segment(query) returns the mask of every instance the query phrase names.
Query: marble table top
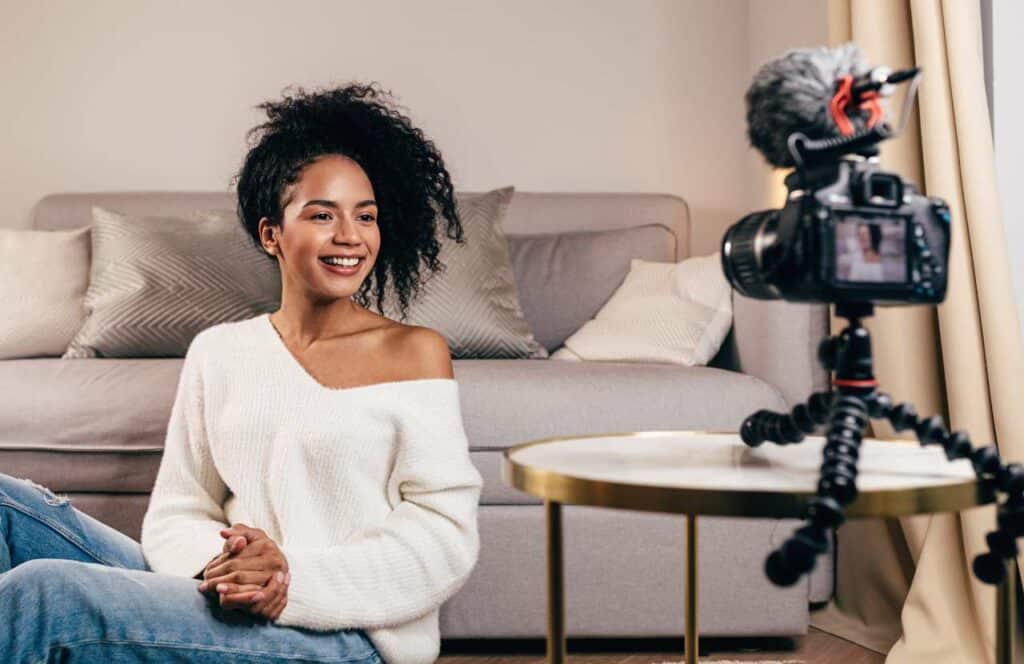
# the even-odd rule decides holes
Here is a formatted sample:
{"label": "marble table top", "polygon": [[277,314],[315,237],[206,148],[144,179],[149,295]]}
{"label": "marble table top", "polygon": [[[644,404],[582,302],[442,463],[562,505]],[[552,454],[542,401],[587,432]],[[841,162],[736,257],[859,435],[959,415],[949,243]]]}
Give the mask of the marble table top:
{"label": "marble table top", "polygon": [[[747,447],[736,434],[675,431],[654,431],[539,440],[527,442],[507,449],[502,470],[504,482],[525,492],[559,502],[645,510],[735,516],[802,516],[808,499],[815,494],[822,463],[823,436],[808,436],[802,442],[783,446],[768,442],[756,448]],[[977,481],[968,460],[947,461],[941,446],[922,447],[916,440],[865,440],[861,443],[857,482],[859,497],[845,509],[847,516],[887,516],[964,509],[993,501],[991,488]]]}

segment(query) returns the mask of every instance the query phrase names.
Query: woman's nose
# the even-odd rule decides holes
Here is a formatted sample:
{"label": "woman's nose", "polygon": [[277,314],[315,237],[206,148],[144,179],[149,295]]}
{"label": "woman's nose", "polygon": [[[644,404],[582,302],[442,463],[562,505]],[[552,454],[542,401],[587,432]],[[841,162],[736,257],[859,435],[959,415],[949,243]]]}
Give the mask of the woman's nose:
{"label": "woman's nose", "polygon": [[335,237],[350,238],[358,238],[359,235],[357,229],[358,227],[354,219],[349,218],[342,215],[343,216],[339,216],[339,222],[336,226]]}

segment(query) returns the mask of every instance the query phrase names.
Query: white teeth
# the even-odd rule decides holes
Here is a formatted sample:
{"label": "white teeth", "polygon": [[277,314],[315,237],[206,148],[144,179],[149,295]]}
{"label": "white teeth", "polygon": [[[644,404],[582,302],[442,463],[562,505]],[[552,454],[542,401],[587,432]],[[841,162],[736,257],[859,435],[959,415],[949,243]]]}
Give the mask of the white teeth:
{"label": "white teeth", "polygon": [[338,265],[346,267],[351,267],[357,265],[360,259],[356,258],[350,258],[325,257],[320,260],[333,265]]}

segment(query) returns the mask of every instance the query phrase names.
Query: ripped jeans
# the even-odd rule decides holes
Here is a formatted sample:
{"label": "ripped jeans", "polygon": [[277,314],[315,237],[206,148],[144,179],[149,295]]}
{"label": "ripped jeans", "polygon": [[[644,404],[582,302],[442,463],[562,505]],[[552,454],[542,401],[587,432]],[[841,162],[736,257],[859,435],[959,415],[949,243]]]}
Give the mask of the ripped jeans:
{"label": "ripped jeans", "polygon": [[239,609],[221,610],[218,599],[198,590],[199,580],[151,572],[135,540],[73,507],[67,499],[34,482],[0,473],[0,663],[22,664],[102,662],[106,664],[184,662],[342,662],[384,664],[381,657],[365,633],[358,629],[324,632],[282,626]]}

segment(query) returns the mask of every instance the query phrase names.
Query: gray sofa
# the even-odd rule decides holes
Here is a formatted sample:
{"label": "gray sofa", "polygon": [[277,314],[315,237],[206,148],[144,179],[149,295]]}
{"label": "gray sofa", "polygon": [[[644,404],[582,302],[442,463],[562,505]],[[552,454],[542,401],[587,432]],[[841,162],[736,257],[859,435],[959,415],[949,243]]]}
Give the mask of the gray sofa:
{"label": "gray sofa", "polygon": [[[640,430],[737,429],[744,416],[760,408],[786,409],[827,384],[827,374],[816,362],[816,345],[827,329],[826,307],[751,300],[734,294],[735,326],[711,366],[694,368],[660,364],[542,360],[457,359],[453,362],[473,459],[485,479],[479,514],[481,550],[478,564],[462,590],[441,608],[441,631],[444,638],[544,637],[546,628],[544,513],[541,501],[504,485],[500,471],[503,449],[528,440],[552,436]],[[137,539],[158,465],[181,362],[181,358],[67,360],[49,357],[0,361],[0,472],[30,478],[70,497],[73,505]],[[685,201],[673,195],[652,194],[516,192],[505,225],[524,311],[538,339],[551,352],[596,312],[622,282],[632,257],[676,262],[690,255],[691,222]],[[563,508],[567,631],[569,637],[681,637],[683,629],[684,520],[679,516],[569,505]],[[813,575],[788,590],[774,587],[762,575],[764,557],[800,524],[796,521],[703,518],[699,547],[700,633],[707,636],[783,636],[807,633],[809,603],[828,600],[832,591],[832,565],[824,556]],[[55,194],[41,199],[34,212],[35,229],[68,229],[90,224],[90,205],[99,204],[130,213],[168,213],[235,205],[232,194],[200,192]]]}

